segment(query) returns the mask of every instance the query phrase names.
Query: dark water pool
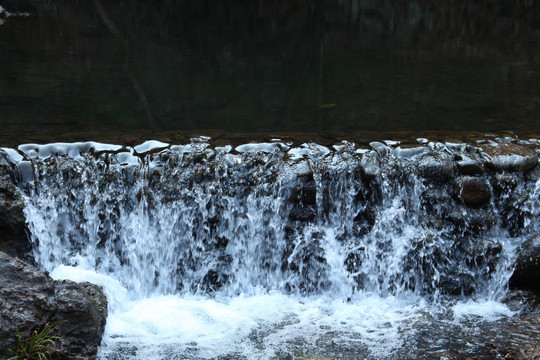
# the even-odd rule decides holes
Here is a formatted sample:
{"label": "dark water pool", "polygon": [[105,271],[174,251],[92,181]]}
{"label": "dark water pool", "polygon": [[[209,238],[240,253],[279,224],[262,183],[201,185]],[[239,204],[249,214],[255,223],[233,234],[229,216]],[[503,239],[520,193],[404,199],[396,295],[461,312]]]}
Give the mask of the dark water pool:
{"label": "dark water pool", "polygon": [[507,131],[534,133],[540,131],[540,2],[534,0],[512,1],[405,1],[315,0],[251,1],[126,0],[118,1],[0,0],[0,5],[10,12],[0,27],[0,144],[8,146],[26,142],[125,139],[136,137],[160,137],[166,131],[175,133],[268,134],[302,133],[347,135],[362,132],[480,131],[485,132]]}

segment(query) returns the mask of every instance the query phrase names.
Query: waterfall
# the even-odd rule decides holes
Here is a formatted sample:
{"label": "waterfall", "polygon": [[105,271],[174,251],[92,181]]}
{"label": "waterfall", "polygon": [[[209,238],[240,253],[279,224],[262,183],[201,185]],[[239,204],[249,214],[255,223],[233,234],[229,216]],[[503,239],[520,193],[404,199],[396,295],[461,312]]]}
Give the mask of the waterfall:
{"label": "waterfall", "polygon": [[[95,143],[23,145],[16,150],[3,149],[15,167],[25,203],[25,211],[36,261],[41,268],[53,272],[60,267],[76,268],[112,279],[125,289],[128,298],[139,305],[155,297],[165,308],[167,301],[197,299],[200,303],[183,303],[182,308],[197,311],[201,301],[236,309],[238,299],[251,299],[253,307],[269,305],[256,302],[273,295],[292,314],[298,306],[306,306],[304,314],[311,314],[306,304],[335,304],[330,318],[337,320],[340,307],[371,303],[373,298],[388,300],[360,311],[365,319],[397,300],[414,299],[400,304],[398,313],[407,321],[408,309],[424,303],[464,300],[498,301],[506,294],[517,244],[538,230],[540,181],[517,174],[480,174],[492,196],[480,207],[465,203],[456,189],[457,159],[481,155],[479,149],[469,145],[431,142],[412,147],[373,143],[366,149],[345,141],[331,148],[312,143],[296,145],[279,141],[214,148],[204,136],[182,146],[150,141],[133,148]],[[243,318],[236,321],[259,331],[248,336],[264,333],[265,329]],[[348,340],[359,344],[360,330]],[[363,333],[365,346],[375,334]],[[268,307],[267,312],[278,318],[280,311]],[[334,326],[321,322],[319,328]],[[380,316],[388,322],[388,312]]]}

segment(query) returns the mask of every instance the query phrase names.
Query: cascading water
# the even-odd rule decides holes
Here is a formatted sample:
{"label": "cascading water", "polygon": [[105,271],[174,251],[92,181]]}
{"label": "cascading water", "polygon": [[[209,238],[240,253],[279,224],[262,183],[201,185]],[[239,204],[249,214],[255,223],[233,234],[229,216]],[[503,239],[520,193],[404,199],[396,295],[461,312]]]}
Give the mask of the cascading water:
{"label": "cascading water", "polygon": [[[174,146],[153,141],[131,148],[96,143],[23,145],[16,150],[4,149],[18,171],[36,262],[54,276],[98,282],[106,288],[111,310],[100,356],[104,359],[120,358],[309,358],[318,354],[344,358],[395,358],[412,356],[400,349],[406,344],[413,349],[417,323],[452,306],[455,314],[463,312],[463,304],[477,304],[474,311],[510,315],[509,309],[496,302],[506,294],[516,247],[524,238],[538,232],[540,180],[513,174],[488,184],[493,195],[483,207],[465,205],[455,190],[456,159],[480,155],[479,149],[463,144],[432,143],[407,149],[374,142],[368,150],[345,142],[330,149],[316,144],[305,144],[297,147],[279,142],[211,148],[207,138],[198,138],[190,144]],[[522,223],[508,222],[510,217]]]}

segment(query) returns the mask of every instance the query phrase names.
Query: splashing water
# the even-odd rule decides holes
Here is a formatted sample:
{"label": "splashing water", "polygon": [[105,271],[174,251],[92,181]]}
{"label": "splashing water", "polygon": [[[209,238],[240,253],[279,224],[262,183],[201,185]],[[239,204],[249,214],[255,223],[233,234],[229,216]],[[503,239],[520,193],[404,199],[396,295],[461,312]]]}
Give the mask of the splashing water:
{"label": "splashing water", "polygon": [[404,150],[373,142],[371,150],[358,149],[354,144],[344,143],[331,150],[313,143],[295,147],[280,142],[212,148],[205,137],[179,147],[152,141],[131,149],[95,143],[23,145],[17,150],[3,149],[17,166],[36,262],[55,277],[91,281],[104,286],[109,301],[110,314],[100,355],[101,359],[130,358],[162,359],[169,358],[314,358],[322,355],[343,358],[408,358],[402,347],[414,348],[418,326],[438,314],[444,317],[451,308],[450,320],[481,313],[495,318],[512,315],[499,301],[506,293],[516,246],[538,227],[540,182],[522,180],[516,191],[527,198],[511,210],[526,226],[515,229],[507,224],[507,197],[492,198],[487,211],[469,208],[453,196],[453,181],[430,180],[420,175],[418,160],[434,154],[457,152],[443,144],[432,144]]}

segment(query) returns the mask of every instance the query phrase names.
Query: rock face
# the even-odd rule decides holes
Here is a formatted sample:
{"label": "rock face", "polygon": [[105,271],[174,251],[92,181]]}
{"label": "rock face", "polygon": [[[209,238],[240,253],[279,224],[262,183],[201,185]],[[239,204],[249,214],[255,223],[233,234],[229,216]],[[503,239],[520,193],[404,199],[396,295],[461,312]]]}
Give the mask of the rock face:
{"label": "rock face", "polygon": [[16,334],[17,328],[23,337],[29,336],[34,330],[41,331],[47,323],[59,323],[54,335],[63,338],[58,342],[61,354],[70,359],[85,359],[94,358],[103,333],[107,314],[107,306],[106,299],[100,287],[86,283],[80,284],[69,281],[56,281],[50,278],[47,273],[4,253],[0,252],[0,319],[0,358],[9,356],[8,349],[16,347]]}
{"label": "rock face", "polygon": [[24,206],[23,201],[15,185],[10,174],[10,170],[8,165],[0,162],[0,251],[8,252],[8,254],[22,258],[28,261],[32,260],[30,256],[31,247],[26,234],[26,226],[23,211]]}
{"label": "rock face", "polygon": [[540,295],[540,235],[539,235],[527,240],[522,246],[517,259],[515,271],[510,281],[510,286],[514,288],[525,289],[535,292],[537,296]]}

